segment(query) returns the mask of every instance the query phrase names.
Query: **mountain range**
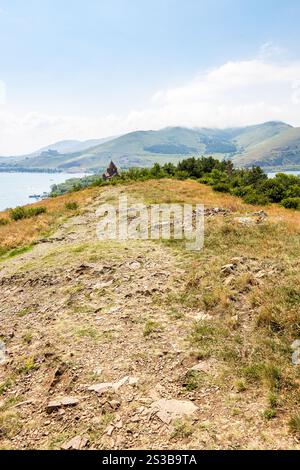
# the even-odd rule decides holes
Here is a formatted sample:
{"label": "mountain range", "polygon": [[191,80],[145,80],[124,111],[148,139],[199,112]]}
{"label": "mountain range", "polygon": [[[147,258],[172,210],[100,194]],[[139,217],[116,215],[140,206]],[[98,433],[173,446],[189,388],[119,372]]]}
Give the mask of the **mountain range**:
{"label": "mountain range", "polygon": [[134,166],[150,166],[155,163],[177,162],[188,156],[211,155],[220,159],[231,159],[237,167],[248,167],[254,165],[258,165],[269,170],[300,169],[300,129],[279,121],[271,121],[266,123],[244,127],[223,129],[171,127],[155,131],[136,131],[121,136],[102,139],[89,140],[84,142],[72,140],[58,142],[43,148],[29,155],[14,157],[6,157],[0,158],[0,170],[8,167],[25,170],[38,169],[44,170],[49,169],[74,172],[79,171],[100,171],[105,168],[111,159],[121,168],[125,169]]}

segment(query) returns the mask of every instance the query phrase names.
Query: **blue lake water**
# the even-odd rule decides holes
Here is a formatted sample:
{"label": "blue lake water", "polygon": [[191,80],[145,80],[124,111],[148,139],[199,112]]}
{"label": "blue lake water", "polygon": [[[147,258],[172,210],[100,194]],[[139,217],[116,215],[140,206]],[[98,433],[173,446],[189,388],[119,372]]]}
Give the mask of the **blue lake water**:
{"label": "blue lake water", "polygon": [[[284,172],[280,172],[282,173],[298,176],[300,175],[300,171],[282,171]],[[278,172],[274,173],[268,173],[268,177],[271,178],[275,177],[277,173],[280,173]]]}
{"label": "blue lake water", "polygon": [[36,199],[29,198],[30,195],[48,193],[50,190],[52,185],[59,183],[65,182],[67,179],[81,177],[85,176],[85,174],[53,173],[50,174],[46,173],[10,173],[0,172],[0,211],[9,208],[13,208],[18,206],[36,202]]}

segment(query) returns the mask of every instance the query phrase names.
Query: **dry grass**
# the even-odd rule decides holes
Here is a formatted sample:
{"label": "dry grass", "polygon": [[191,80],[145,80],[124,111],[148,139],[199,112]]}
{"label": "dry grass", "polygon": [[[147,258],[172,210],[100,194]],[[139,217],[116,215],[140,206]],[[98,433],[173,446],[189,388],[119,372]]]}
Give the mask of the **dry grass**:
{"label": "dry grass", "polygon": [[77,203],[80,209],[87,205],[100,190],[96,188],[91,188],[78,192],[44,200],[25,207],[37,207],[42,206],[46,208],[47,212],[36,217],[15,221],[11,221],[9,215],[9,211],[0,212],[0,218],[10,222],[6,225],[0,225],[0,255],[20,247],[29,246],[37,240],[41,236],[47,234],[59,226],[63,219],[75,214],[68,209],[68,204],[73,203]]}
{"label": "dry grass", "polygon": [[[37,240],[42,234],[47,234],[58,226],[65,217],[69,217],[71,213],[67,208],[69,203],[76,202],[81,209],[89,204],[92,199],[101,192],[110,190],[110,188],[89,188],[81,191],[36,203],[25,207],[37,207],[43,205],[48,211],[34,218],[21,220],[16,222],[11,221],[8,225],[0,225],[0,255],[16,248],[29,246]],[[185,203],[200,204],[204,203],[206,207],[223,207],[239,213],[251,212],[261,210],[262,206],[253,206],[245,204],[240,198],[222,193],[214,192],[211,187],[200,184],[193,180],[183,181],[175,181],[171,179],[165,179],[134,183],[122,187],[122,190],[131,194],[135,197],[140,197],[145,199],[147,203]],[[291,233],[300,232],[300,212],[282,208],[277,205],[272,205],[262,208],[268,213],[271,223],[283,222],[287,230]],[[0,213],[0,219],[9,220],[9,211]]]}
{"label": "dry grass", "polygon": [[132,194],[139,196],[144,196],[148,203],[167,203],[171,202],[176,203],[205,204],[206,207],[221,207],[229,209],[235,212],[243,213],[264,210],[269,216],[271,222],[276,222],[283,221],[289,231],[294,233],[300,231],[300,211],[284,209],[278,205],[274,204],[267,206],[256,206],[245,204],[241,198],[223,193],[215,192],[210,186],[201,184],[193,180],[181,181],[175,181],[171,179],[165,179],[161,180],[153,180],[140,183],[135,183],[128,188]]}

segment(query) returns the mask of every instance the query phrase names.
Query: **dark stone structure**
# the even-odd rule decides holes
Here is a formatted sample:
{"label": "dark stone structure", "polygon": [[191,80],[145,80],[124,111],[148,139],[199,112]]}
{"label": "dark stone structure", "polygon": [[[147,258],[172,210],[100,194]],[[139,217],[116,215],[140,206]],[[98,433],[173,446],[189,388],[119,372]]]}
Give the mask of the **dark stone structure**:
{"label": "dark stone structure", "polygon": [[115,164],[111,161],[109,166],[108,167],[106,171],[103,175],[103,178],[105,181],[109,180],[115,176],[118,176],[118,170]]}

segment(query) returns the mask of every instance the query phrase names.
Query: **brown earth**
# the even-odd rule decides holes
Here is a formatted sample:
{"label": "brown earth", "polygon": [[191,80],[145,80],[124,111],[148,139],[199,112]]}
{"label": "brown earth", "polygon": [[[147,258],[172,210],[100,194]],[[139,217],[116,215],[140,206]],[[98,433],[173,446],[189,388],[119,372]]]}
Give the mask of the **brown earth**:
{"label": "brown earth", "polygon": [[[292,328],[299,318],[299,300],[283,302],[284,319],[277,317],[278,330],[270,328],[269,309],[275,285],[284,291],[286,284],[299,288],[298,256],[294,251],[299,245],[299,232],[290,225],[290,212],[285,225],[282,229],[282,213],[271,207],[267,221],[251,216],[252,224],[239,223],[238,218],[250,211],[235,198],[223,201],[223,206],[230,212],[208,213],[206,219],[206,244],[201,253],[186,252],[182,242],[129,241],[124,243],[97,241],[95,209],[104,201],[114,203],[124,187],[114,187],[95,192],[89,204],[81,205],[80,214],[64,222],[55,233],[37,243],[30,252],[3,261],[0,267],[0,336],[6,349],[5,363],[0,366],[0,447],[6,449],[58,449],[62,448],[122,449],[300,449],[299,435],[291,431],[289,424],[299,405],[299,367],[291,365],[289,344],[299,333]],[[132,197],[153,201],[153,189],[139,183],[129,189]],[[160,198],[164,202],[176,192],[176,183],[169,187]],[[196,183],[180,182],[187,192],[194,191]],[[194,192],[186,197],[194,203],[197,196]]]}

